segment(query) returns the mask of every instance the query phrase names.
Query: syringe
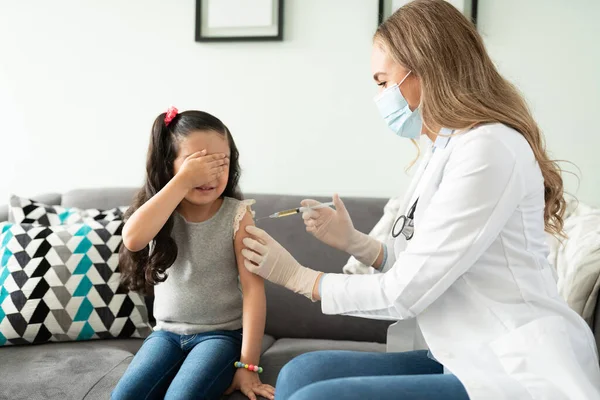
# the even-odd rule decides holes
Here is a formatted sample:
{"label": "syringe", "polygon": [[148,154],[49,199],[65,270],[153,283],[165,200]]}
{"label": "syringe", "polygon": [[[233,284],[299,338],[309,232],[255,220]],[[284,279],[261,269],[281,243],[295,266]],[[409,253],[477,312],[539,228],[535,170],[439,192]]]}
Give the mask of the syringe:
{"label": "syringe", "polygon": [[322,203],[314,206],[308,207],[300,207],[282,211],[272,214],[266,217],[260,219],[269,218],[279,218],[292,215],[310,210],[313,210],[332,206],[335,204],[332,202],[328,202],[326,203]]}

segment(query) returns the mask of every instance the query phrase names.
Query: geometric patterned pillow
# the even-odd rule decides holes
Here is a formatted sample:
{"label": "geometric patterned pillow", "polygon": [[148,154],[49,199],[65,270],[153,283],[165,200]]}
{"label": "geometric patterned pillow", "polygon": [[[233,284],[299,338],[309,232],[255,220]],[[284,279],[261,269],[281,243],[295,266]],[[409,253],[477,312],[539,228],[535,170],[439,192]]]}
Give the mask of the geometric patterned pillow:
{"label": "geometric patterned pillow", "polygon": [[88,220],[106,221],[119,220],[123,220],[124,214],[128,207],[118,207],[108,210],[88,209],[84,210],[73,207],[68,208],[55,205],[48,205],[14,195],[10,195],[9,221],[19,224],[31,224],[47,226],[67,225],[84,222]]}
{"label": "geometric patterned pillow", "polygon": [[0,223],[0,345],[39,343],[51,341],[63,341],[133,337],[144,338],[151,332],[144,298],[138,294],[120,288],[120,273],[118,267],[118,252],[121,242],[122,221],[91,221],[79,224],[48,227],[26,224]]}

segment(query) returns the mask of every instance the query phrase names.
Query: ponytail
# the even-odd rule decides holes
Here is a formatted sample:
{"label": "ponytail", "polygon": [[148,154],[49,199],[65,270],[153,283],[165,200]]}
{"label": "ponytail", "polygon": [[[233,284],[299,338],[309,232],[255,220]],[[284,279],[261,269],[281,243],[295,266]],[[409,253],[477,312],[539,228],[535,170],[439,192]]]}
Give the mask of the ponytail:
{"label": "ponytail", "polygon": [[[178,251],[177,245],[171,236],[173,225],[173,216],[172,214],[154,239],[152,253],[149,245],[137,252],[132,252],[122,245],[119,252],[119,263],[122,275],[122,283],[130,290],[148,294],[152,291],[152,287],[166,279],[166,270],[173,264],[176,259]],[[146,178],[144,187],[138,191],[131,206],[125,214],[125,221],[140,207],[160,191],[170,180],[174,176],[173,165],[177,152],[174,141],[174,136],[165,122],[166,112],[158,116],[154,122],[146,160]],[[176,125],[171,121],[172,126]]]}

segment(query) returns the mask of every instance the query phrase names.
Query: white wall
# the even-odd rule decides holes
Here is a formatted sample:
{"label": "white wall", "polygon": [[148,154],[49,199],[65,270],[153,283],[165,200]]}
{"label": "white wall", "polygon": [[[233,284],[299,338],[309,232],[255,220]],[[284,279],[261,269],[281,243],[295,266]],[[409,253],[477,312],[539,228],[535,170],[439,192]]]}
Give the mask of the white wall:
{"label": "white wall", "polygon": [[517,85],[525,95],[539,124],[546,136],[548,149],[554,158],[573,162],[577,167],[562,162],[563,169],[579,174],[580,185],[572,175],[564,174],[567,189],[581,200],[600,207],[600,122],[600,47],[600,0],[479,0],[479,29],[485,39],[489,52],[503,74]]}
{"label": "white wall", "polygon": [[[370,79],[370,47],[377,20],[377,0],[285,0],[285,42],[202,44],[194,43],[194,0],[94,0],[16,1],[0,0],[0,200],[12,191],[24,195],[82,187],[140,185],[144,174],[144,161],[150,126],[155,116],[172,104],[181,109],[197,108],[212,112],[229,126],[240,149],[244,171],[242,183],[244,191],[328,195],[336,191],[344,195],[389,196],[402,192],[409,179],[403,169],[416,153],[411,143],[394,138],[380,119],[371,98],[376,90]],[[599,37],[600,2],[593,0],[480,0],[480,25],[491,52],[500,69],[523,89],[548,137],[548,145],[556,157],[570,159],[583,170],[580,199],[600,205],[600,188],[594,175],[600,163],[590,152],[599,145],[599,129],[592,119],[600,108],[600,55],[592,40]]]}

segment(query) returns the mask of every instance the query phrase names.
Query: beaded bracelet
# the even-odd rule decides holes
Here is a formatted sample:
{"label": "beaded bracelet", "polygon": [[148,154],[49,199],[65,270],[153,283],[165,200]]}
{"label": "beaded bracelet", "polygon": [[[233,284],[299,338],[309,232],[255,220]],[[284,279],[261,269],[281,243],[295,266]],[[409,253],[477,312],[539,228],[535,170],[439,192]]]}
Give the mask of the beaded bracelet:
{"label": "beaded bracelet", "polygon": [[263,372],[263,368],[255,365],[249,364],[245,364],[241,362],[237,361],[233,365],[237,368],[244,368],[254,372],[261,373]]}

